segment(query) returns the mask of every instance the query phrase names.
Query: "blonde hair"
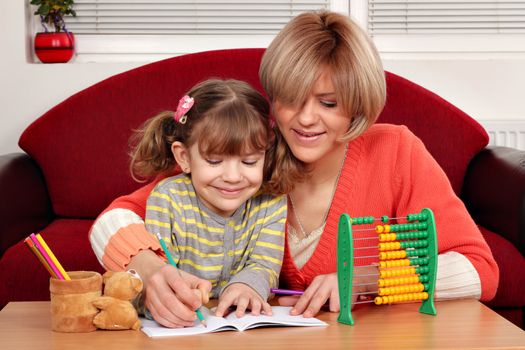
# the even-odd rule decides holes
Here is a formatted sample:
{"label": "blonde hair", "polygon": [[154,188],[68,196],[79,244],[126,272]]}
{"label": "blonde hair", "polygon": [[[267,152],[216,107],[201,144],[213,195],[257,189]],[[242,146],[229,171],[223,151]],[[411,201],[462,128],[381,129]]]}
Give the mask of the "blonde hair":
{"label": "blonde hair", "polygon": [[295,105],[302,105],[309,94],[323,69],[329,70],[336,93],[337,102],[352,121],[350,128],[344,136],[344,140],[354,139],[368,129],[376,120],[384,106],[386,98],[386,86],[383,68],[376,48],[365,32],[347,16],[332,12],[323,11],[304,13],[293,18],[279,33],[263,55],[259,73],[260,80],[269,97],[272,102],[278,101]]}
{"label": "blonde hair", "polygon": [[189,147],[197,142],[199,151],[203,155],[215,154],[234,155],[242,155],[247,152],[258,151],[266,151],[263,175],[262,192],[273,194],[281,194],[290,191],[296,180],[293,176],[294,172],[288,173],[280,171],[274,172],[275,167],[282,162],[276,146],[278,139],[274,137],[269,120],[269,105],[266,99],[246,82],[231,80],[210,79],[196,85],[187,94],[194,99],[194,106],[186,113],[187,119],[184,124],[174,121],[174,111],[166,111],[146,121],[142,127],[131,137],[131,159],[130,168],[133,179],[139,181],[161,175],[174,173],[176,162],[171,150],[173,142],[178,141]]}

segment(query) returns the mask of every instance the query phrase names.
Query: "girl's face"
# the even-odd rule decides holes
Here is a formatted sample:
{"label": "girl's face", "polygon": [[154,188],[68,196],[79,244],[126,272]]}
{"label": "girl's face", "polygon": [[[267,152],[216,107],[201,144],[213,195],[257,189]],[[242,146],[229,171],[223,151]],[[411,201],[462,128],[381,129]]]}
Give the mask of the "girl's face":
{"label": "girl's face", "polygon": [[334,87],[328,70],[324,68],[303,105],[290,105],[282,103],[277,99],[274,103],[274,114],[279,128],[294,155],[300,160],[308,164],[313,165],[341,147],[342,143],[337,141],[349,130],[351,120],[343,111],[337,102]]}
{"label": "girl's face", "polygon": [[[257,151],[241,156],[232,156],[216,155],[202,156],[199,151],[197,143],[188,148],[181,144],[176,142],[172,148],[176,157],[177,161],[185,172],[190,172],[193,185],[201,201],[210,209],[219,215],[226,217],[231,216],[238,208],[258,191],[263,181],[263,168],[265,156],[264,151]],[[176,143],[180,144],[180,156],[184,159],[179,159],[177,154]]]}

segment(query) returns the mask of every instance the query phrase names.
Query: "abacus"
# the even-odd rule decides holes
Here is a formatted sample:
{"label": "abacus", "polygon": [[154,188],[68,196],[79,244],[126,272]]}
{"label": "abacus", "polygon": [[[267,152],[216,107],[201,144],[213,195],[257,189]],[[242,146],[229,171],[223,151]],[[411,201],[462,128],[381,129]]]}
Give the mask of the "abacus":
{"label": "abacus", "polygon": [[[377,291],[355,293],[356,298],[364,298],[369,300],[358,300],[353,304],[368,303],[373,303],[381,305],[412,301],[423,301],[418,312],[432,315],[436,315],[436,310],[434,304],[434,293],[437,265],[437,246],[435,222],[433,212],[426,207],[420,213],[412,214],[402,217],[391,218],[384,216],[377,218],[369,216],[350,218],[349,214],[342,214],[339,218],[337,252],[337,270],[340,304],[340,313],[337,322],[353,325],[354,321],[351,313],[353,281],[354,276],[371,276],[365,272],[359,273],[372,266],[377,266],[379,272],[377,282],[360,284],[377,285]],[[355,259],[363,259],[372,263],[358,266],[354,264]],[[362,256],[355,253],[361,251],[365,252]],[[355,231],[357,237],[352,237]],[[372,295],[377,295],[373,298],[368,298]]]}

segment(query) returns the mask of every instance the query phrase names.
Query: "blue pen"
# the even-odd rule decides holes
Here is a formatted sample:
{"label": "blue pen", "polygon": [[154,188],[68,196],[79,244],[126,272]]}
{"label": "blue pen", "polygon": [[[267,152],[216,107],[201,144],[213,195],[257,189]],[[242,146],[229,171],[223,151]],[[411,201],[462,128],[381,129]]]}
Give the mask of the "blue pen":
{"label": "blue pen", "polygon": [[[176,268],[177,268],[177,265],[170,253],[165,243],[160,235],[161,234],[157,234],[157,237],[162,248],[165,253],[170,264]],[[197,315],[202,325],[203,324],[207,328],[207,324],[199,308],[195,311]]]}

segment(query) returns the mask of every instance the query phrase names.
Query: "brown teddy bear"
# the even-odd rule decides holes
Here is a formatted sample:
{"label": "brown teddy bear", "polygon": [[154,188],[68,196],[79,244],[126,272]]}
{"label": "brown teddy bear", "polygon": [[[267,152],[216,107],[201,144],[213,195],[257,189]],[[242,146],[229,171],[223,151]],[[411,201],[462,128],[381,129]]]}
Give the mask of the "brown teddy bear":
{"label": "brown teddy bear", "polygon": [[102,329],[111,330],[140,329],[141,324],[137,312],[131,302],[142,290],[143,284],[140,278],[134,271],[122,272],[116,272],[108,271],[103,275],[104,283],[104,292],[102,296],[95,298],[92,303],[101,311],[94,318],[93,323],[97,328]]}

